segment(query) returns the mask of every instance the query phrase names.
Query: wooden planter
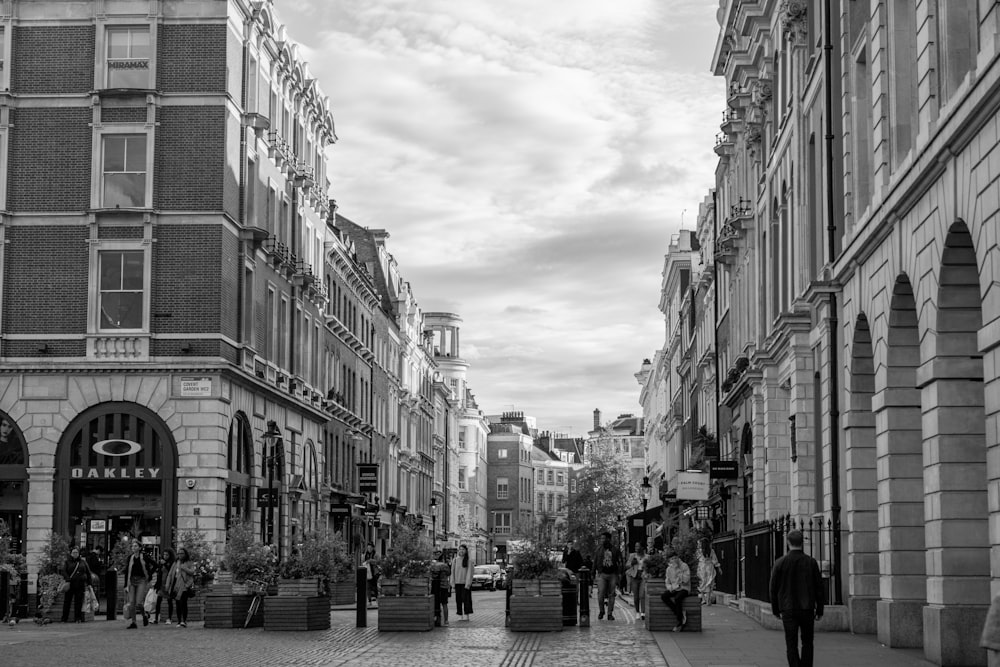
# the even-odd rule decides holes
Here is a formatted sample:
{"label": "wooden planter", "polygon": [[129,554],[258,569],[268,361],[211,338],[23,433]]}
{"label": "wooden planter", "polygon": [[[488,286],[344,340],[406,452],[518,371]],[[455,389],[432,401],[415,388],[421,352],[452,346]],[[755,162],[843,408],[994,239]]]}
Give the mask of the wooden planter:
{"label": "wooden planter", "polygon": [[515,631],[535,632],[552,631],[563,631],[562,594],[557,596],[545,595],[528,596],[514,594],[510,600],[510,630]]}
{"label": "wooden planter", "polygon": [[561,596],[562,592],[562,583],[557,579],[514,579],[512,583],[513,596]]}
{"label": "wooden planter", "polygon": [[419,596],[380,596],[379,600],[378,623],[378,631],[383,632],[412,631],[430,631],[434,626],[434,611],[433,596],[429,595]]}
{"label": "wooden planter", "polygon": [[279,595],[264,598],[263,604],[264,610],[264,630],[291,631],[327,630],[331,626],[329,605],[327,597],[318,595],[306,596]]}
{"label": "wooden planter", "polygon": [[278,584],[278,596],[300,596],[311,597],[323,594],[321,578],[313,576],[296,579],[279,579]]}
{"label": "wooden planter", "polygon": [[[204,628],[243,628],[253,595],[230,594],[213,592],[204,597]],[[262,627],[264,612],[262,607],[251,621],[249,627]]]}
{"label": "wooden planter", "polygon": [[356,584],[353,582],[332,582],[329,584],[330,592],[330,605],[347,605],[355,603]]}
{"label": "wooden planter", "polygon": [[[661,596],[665,589],[664,581],[660,580],[646,580],[646,628],[651,631],[670,631],[678,624],[678,620],[670,609],[663,603]],[[697,593],[687,595],[683,603],[683,609],[687,617],[687,624],[684,631],[693,632],[702,632],[702,607]]]}
{"label": "wooden planter", "polygon": [[386,578],[384,577],[379,580],[379,597],[398,597],[400,594],[401,580],[396,578]]}
{"label": "wooden planter", "polygon": [[401,580],[400,590],[402,596],[424,596],[430,594],[430,577],[410,577]]}

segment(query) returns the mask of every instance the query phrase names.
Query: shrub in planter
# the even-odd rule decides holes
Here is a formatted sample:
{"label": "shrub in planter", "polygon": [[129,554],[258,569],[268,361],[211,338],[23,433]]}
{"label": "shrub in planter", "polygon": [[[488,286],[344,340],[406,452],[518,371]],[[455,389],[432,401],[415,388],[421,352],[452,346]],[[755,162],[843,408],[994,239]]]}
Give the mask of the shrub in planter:
{"label": "shrub in planter", "polygon": [[244,523],[232,527],[229,532],[224,563],[227,570],[231,572],[234,583],[243,583],[249,580],[263,582],[270,586],[275,583],[277,576],[277,565],[275,556],[269,547],[257,541],[253,529],[249,523]]}
{"label": "shrub in planter", "polygon": [[378,563],[384,579],[396,579],[429,576],[432,554],[430,542],[427,537],[415,529],[405,525],[401,525],[393,529],[393,536],[392,547],[388,554]]}
{"label": "shrub in planter", "polygon": [[562,586],[558,565],[548,556],[551,550],[544,545],[534,543],[516,550],[511,560],[513,581],[510,602],[510,622],[509,626],[512,631],[563,631],[562,609]]}
{"label": "shrub in planter", "polygon": [[[433,599],[429,592],[429,578],[432,552],[430,541],[416,529],[404,525],[394,529],[392,549],[379,564],[381,571],[378,625],[380,631],[428,631],[432,629],[434,620]],[[400,583],[405,579],[410,580],[409,585],[420,594],[400,595],[404,588]]]}
{"label": "shrub in planter", "polygon": [[68,558],[72,539],[67,535],[61,535],[54,532],[50,532],[39,559],[38,598],[38,616],[42,618],[50,618],[57,613],[61,614],[62,595],[59,590],[64,580],[62,573],[63,566]]}

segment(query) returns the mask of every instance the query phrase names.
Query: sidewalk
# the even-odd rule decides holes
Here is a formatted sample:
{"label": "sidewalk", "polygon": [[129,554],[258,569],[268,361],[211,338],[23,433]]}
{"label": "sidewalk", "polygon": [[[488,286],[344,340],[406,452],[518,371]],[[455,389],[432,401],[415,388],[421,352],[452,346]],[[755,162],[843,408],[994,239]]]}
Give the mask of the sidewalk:
{"label": "sidewalk", "polygon": [[[743,667],[787,667],[783,632],[765,629],[747,616],[725,605],[716,604],[703,607],[703,633],[686,633],[656,632],[652,634],[669,667],[706,667],[710,666]],[[844,632],[817,632],[815,636],[815,667],[871,666],[886,667],[933,667],[932,663],[924,661],[922,649],[890,649],[880,644],[874,635],[856,635]]]}

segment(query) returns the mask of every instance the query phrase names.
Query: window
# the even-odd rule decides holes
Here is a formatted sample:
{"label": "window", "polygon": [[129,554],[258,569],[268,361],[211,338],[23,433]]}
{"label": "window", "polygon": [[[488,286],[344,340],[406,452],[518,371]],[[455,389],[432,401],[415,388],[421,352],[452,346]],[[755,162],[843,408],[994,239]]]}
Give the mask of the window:
{"label": "window", "polygon": [[103,135],[103,187],[102,206],[109,208],[127,207],[134,208],[146,206],[147,154],[147,136],[142,134],[134,135]]}
{"label": "window", "polygon": [[556,475],[556,481],[557,485],[562,486],[563,486],[565,482],[564,477],[564,473],[562,472],[557,472]]}
{"label": "window", "polygon": [[151,51],[149,29],[145,26],[111,28],[107,29],[106,88],[135,88],[146,89],[150,88],[150,65],[149,60]]}
{"label": "window", "polygon": [[545,509],[545,493],[538,493],[538,511],[542,513]]}
{"label": "window", "polygon": [[132,251],[116,251],[100,251],[99,328],[103,330],[136,329],[143,329],[144,301],[144,252],[140,250]]}
{"label": "window", "polygon": [[554,473],[551,469],[546,472],[546,480],[547,484],[551,484],[550,485],[554,483]]}
{"label": "window", "polygon": [[506,500],[509,496],[509,489],[508,478],[502,477],[497,479],[496,496],[497,500]]}
{"label": "window", "polygon": [[510,512],[496,512],[495,517],[495,534],[511,534],[511,516]]}
{"label": "window", "polygon": [[577,480],[573,479],[571,480],[570,481],[570,493],[574,493],[574,495],[577,491]]}
{"label": "window", "polygon": [[546,501],[546,510],[551,513],[554,508],[553,498],[553,494],[548,494]]}
{"label": "window", "polygon": [[466,481],[467,473],[467,468],[463,466],[459,468],[458,475],[458,488],[461,490],[465,490],[467,487]]}
{"label": "window", "polygon": [[538,484],[544,484],[544,474],[545,474],[543,470],[539,470],[538,473]]}
{"label": "window", "polygon": [[502,449],[498,449],[497,451],[497,455],[498,459],[507,459],[508,450],[504,448]]}

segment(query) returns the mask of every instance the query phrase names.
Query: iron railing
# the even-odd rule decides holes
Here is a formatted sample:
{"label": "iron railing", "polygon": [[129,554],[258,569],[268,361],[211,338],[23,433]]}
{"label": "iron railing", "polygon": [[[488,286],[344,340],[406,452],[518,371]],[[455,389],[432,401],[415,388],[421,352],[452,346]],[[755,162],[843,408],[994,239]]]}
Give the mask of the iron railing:
{"label": "iron railing", "polygon": [[713,543],[713,547],[720,565],[721,572],[716,579],[716,589],[721,592],[737,596],[740,590],[739,585],[740,559],[739,548],[741,544],[739,537],[736,532],[731,531],[717,535]]}

